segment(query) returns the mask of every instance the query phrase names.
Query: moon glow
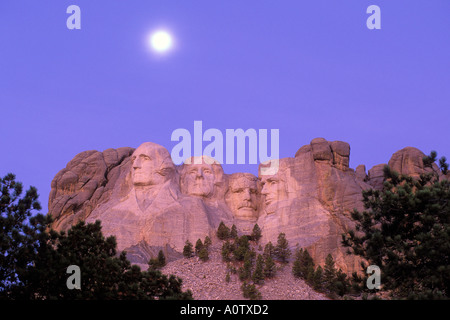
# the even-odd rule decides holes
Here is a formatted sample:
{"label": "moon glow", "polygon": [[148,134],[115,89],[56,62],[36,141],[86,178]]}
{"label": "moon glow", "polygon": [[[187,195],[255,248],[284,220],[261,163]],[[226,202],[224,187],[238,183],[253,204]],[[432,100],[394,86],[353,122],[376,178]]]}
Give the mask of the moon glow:
{"label": "moon glow", "polygon": [[153,50],[157,52],[162,53],[169,51],[172,48],[173,44],[173,40],[171,34],[166,31],[162,30],[158,30],[158,31],[153,32],[150,37],[150,44]]}

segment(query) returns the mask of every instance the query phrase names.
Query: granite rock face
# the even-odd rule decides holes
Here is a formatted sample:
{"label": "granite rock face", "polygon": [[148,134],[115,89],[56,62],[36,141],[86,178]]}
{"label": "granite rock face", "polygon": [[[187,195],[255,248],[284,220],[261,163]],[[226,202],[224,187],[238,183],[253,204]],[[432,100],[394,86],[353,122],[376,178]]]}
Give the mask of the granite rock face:
{"label": "granite rock face", "polygon": [[358,270],[360,261],[356,257],[347,255],[346,249],[341,246],[341,234],[354,227],[354,223],[350,217],[350,212],[355,208],[362,210],[362,191],[371,187],[359,179],[354,171],[349,168],[350,147],[347,143],[338,141],[329,142],[322,138],[313,139],[310,144],[299,149],[294,158],[288,158],[280,159],[278,173],[272,176],[260,176],[262,186],[261,193],[263,197],[262,208],[258,222],[262,229],[263,242],[270,241],[275,244],[279,233],[284,232],[290,244],[308,249],[317,264],[323,264],[327,255],[331,253],[339,266],[345,271],[350,272]]}
{"label": "granite rock face", "polygon": [[63,230],[68,228],[77,221],[86,219],[96,207],[104,201],[109,200],[116,181],[122,176],[129,171],[129,158],[134,149],[130,148],[121,148],[117,149],[108,149],[102,152],[92,150],[79,153],[68,163],[66,167],[57,173],[51,184],[51,191],[49,197],[49,212],[55,219],[53,227],[58,230]]}
{"label": "granite rock face", "polygon": [[394,153],[387,165],[392,169],[402,174],[411,176],[417,179],[421,174],[429,172],[435,172],[442,178],[444,177],[436,163],[433,163],[432,168],[425,167],[422,159],[426,156],[423,152],[416,148],[412,147],[406,147]]}
{"label": "granite rock face", "polygon": [[368,172],[367,182],[375,189],[380,190],[384,187],[383,186],[384,176],[383,169],[387,164],[378,164],[371,168]]}
{"label": "granite rock face", "polygon": [[[149,142],[144,143],[136,149],[130,148],[109,149],[102,152],[86,151],[77,155],[53,179],[49,202],[49,212],[55,219],[53,228],[64,231],[81,219],[90,222],[101,219],[104,234],[116,236],[119,250],[126,250],[131,262],[145,264],[162,249],[169,261],[180,258],[186,240],[193,243],[208,236],[216,242],[215,233],[221,220],[230,227],[235,223],[240,234],[249,234],[256,222],[262,230],[262,245],[270,241],[275,245],[280,232],[285,233],[291,248],[301,247],[309,250],[316,263],[323,264],[327,255],[332,254],[338,266],[347,272],[360,271],[358,258],[347,254],[341,243],[341,234],[355,227],[350,214],[353,209],[363,210],[362,191],[371,188],[382,188],[384,164],[378,165],[366,172],[365,166],[361,165],[354,170],[349,167],[350,144],[340,141],[330,142],[322,138],[315,138],[311,143],[300,148],[293,158],[284,158],[277,161],[278,171],[272,175],[264,174],[261,164],[258,177],[248,173],[225,174],[220,163],[208,157],[192,157],[179,166],[174,165],[168,151],[162,146]],[[389,162],[390,166],[401,173],[417,175],[425,171],[422,160],[423,154],[417,149],[408,147],[395,153]]]}

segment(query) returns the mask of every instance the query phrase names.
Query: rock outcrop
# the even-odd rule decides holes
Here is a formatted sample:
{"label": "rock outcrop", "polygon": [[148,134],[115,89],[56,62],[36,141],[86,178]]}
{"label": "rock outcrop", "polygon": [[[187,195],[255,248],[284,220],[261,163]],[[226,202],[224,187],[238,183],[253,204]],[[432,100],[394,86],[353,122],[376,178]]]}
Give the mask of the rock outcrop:
{"label": "rock outcrop", "polygon": [[423,159],[426,155],[418,149],[413,147],[406,147],[394,153],[388,163],[388,166],[393,170],[397,171],[398,173],[411,176],[417,179],[421,174],[433,171],[441,177],[444,177],[439,168],[434,162],[431,168],[424,166]]}
{"label": "rock outcrop", "polygon": [[68,228],[77,221],[86,219],[97,206],[110,199],[112,193],[117,180],[122,180],[124,174],[128,173],[130,169],[130,164],[129,157],[135,149],[126,147],[117,149],[110,149],[100,152],[94,150],[82,152],[77,155],[69,162],[65,168],[58,172],[52,181],[51,186],[51,191],[49,197],[49,212],[55,220],[53,227],[58,230],[63,230]]}
{"label": "rock outcrop", "polygon": [[[371,188],[382,189],[384,164],[378,165],[366,172],[365,165],[360,165],[354,170],[349,167],[350,147],[348,143],[337,141],[330,142],[322,138],[315,138],[311,143],[300,148],[293,158],[285,158],[277,160],[278,170],[270,175],[261,173],[265,164],[260,165],[260,172],[258,177],[248,173],[225,174],[220,163],[208,157],[193,157],[180,166],[174,166],[168,151],[162,146],[149,142],[143,144],[136,149],[130,148],[109,149],[102,152],[86,151],[77,155],[53,179],[49,202],[49,212],[55,219],[53,228],[64,231],[81,219],[90,222],[101,219],[104,234],[116,236],[119,250],[126,250],[131,262],[145,264],[162,249],[170,261],[180,258],[186,240],[193,243],[208,236],[214,240],[218,225],[222,221],[229,226],[235,224],[241,234],[249,234],[256,222],[262,230],[262,244],[270,241],[275,244],[279,233],[284,232],[292,249],[296,247],[308,248],[316,263],[323,264],[326,256],[331,253],[339,267],[348,273],[359,270],[359,259],[347,254],[341,243],[341,234],[355,227],[350,214],[353,209],[363,210],[362,191]],[[431,169],[423,167],[422,158],[424,154],[417,149],[408,147],[395,153],[389,161],[389,166],[401,173],[416,175]]]}
{"label": "rock outcrop", "polygon": [[331,253],[339,266],[344,270],[348,272],[359,270],[360,261],[355,257],[346,254],[347,249],[341,246],[342,233],[355,228],[349,213],[355,208],[362,210],[362,190],[370,188],[368,184],[358,178],[353,170],[349,168],[350,147],[347,143],[338,141],[329,142],[322,138],[318,138],[311,141],[310,145],[304,146],[298,150],[294,158],[288,158],[280,159],[278,173],[272,176],[260,176],[262,186],[261,194],[264,198],[258,224],[262,227],[263,242],[269,242],[276,243],[279,232],[284,232],[290,244],[308,249],[317,264],[323,264],[327,255]]}

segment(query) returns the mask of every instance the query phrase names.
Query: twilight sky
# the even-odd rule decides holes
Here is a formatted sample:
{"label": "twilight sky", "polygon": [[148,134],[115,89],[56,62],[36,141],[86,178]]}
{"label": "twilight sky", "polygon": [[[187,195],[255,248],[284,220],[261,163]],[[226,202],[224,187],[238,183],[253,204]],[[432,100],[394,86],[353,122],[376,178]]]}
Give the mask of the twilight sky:
{"label": "twilight sky", "polygon": [[[171,133],[178,128],[185,128],[193,134],[194,120],[203,120],[203,129],[216,128],[225,133],[225,129],[280,129],[280,157],[292,157],[298,149],[317,137],[348,142],[351,146],[350,167],[365,164],[368,169],[379,163],[386,163],[394,152],[406,146],[414,146],[428,154],[432,149],[450,158],[449,128],[450,118],[450,0],[370,0],[349,1],[339,0],[214,0],[115,1],[69,0],[1,0],[0,8],[0,177],[12,171],[25,186],[37,186],[45,214],[52,179],[78,152],[127,146],[138,147],[142,142],[151,141],[163,145],[170,151],[176,143],[171,141]],[[152,31],[162,27],[173,34],[175,49],[165,56],[157,56],[148,48],[147,39]],[[66,8],[73,3],[81,8],[81,30],[68,30]],[[381,30],[368,30],[366,8],[373,3],[381,8]],[[224,165],[225,173],[247,171],[257,174],[257,165]]]}

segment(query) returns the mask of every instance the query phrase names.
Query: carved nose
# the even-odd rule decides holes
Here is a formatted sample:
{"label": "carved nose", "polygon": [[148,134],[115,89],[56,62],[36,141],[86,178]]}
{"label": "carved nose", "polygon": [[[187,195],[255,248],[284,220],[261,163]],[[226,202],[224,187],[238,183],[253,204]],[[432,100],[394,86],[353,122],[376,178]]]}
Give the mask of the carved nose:
{"label": "carved nose", "polygon": [[141,162],[139,158],[137,158],[133,163],[133,168],[141,168]]}
{"label": "carved nose", "polygon": [[261,193],[263,195],[264,195],[268,194],[267,189],[265,184],[262,188]]}
{"label": "carved nose", "polygon": [[198,172],[197,170],[196,177],[197,179],[202,178],[203,178],[203,173],[200,169]]}

